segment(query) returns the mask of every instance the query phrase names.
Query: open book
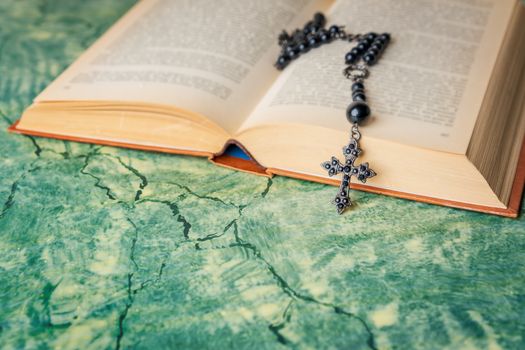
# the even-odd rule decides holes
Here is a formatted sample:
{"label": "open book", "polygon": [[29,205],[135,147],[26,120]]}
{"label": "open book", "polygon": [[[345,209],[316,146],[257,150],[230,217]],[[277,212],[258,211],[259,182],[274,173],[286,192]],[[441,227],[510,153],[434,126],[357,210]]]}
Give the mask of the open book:
{"label": "open book", "polygon": [[[301,27],[317,11],[325,11],[329,24],[345,25],[349,33],[391,32],[393,39],[380,62],[371,68],[371,76],[366,83],[372,118],[362,128],[363,161],[368,161],[378,174],[365,185],[351,184],[355,188],[428,202],[510,216],[517,216],[525,175],[525,154],[522,149],[525,126],[525,37],[522,32],[525,21],[525,11],[517,0],[395,0],[348,0],[326,1],[292,0],[238,1],[172,0],[142,0],[134,7],[73,64],[39,95],[11,130],[25,134],[208,157],[216,163],[256,173],[283,175],[336,185],[341,180],[329,177],[320,164],[334,155],[338,156],[349,138],[350,127],[344,111],[351,100],[350,81],[343,77],[344,55],[353,46],[345,42],[335,42],[311,51],[279,73],[273,66],[279,52],[277,37],[281,30]],[[232,142],[247,151],[252,161],[221,155]]]}

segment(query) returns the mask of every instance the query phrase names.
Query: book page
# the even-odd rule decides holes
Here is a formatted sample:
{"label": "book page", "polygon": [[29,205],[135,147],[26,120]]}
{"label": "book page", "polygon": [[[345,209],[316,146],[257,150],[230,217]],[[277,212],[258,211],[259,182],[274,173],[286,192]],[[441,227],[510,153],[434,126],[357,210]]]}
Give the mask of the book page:
{"label": "book page", "polygon": [[[387,140],[420,147],[463,154],[466,150],[515,1],[508,0],[338,0],[328,15],[328,23],[344,24],[349,33],[390,32],[393,39],[378,63],[370,68],[370,77],[365,82],[366,95],[373,115],[363,129],[364,136]],[[319,126],[337,130],[350,130],[344,113],[351,100],[351,81],[343,77],[344,55],[355,45],[340,41],[312,50],[289,66],[243,126],[242,130],[263,125],[283,123],[300,123]]]}
{"label": "book page", "polygon": [[310,15],[313,9],[328,3],[327,1],[297,0],[236,1],[232,0],[209,1],[203,0],[142,0],[36,99],[37,102],[56,101],[119,101],[146,102],[172,105],[206,116],[230,133],[235,131],[278,76],[272,65],[279,50],[276,40],[279,31],[294,21],[303,22],[302,13]]}

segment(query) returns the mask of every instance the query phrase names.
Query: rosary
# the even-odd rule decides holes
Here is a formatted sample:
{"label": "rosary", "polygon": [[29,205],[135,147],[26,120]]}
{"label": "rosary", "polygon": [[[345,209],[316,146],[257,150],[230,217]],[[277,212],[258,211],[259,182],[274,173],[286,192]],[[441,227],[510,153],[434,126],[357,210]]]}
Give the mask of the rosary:
{"label": "rosary", "polygon": [[343,177],[337,194],[332,203],[336,206],[338,213],[341,214],[352,204],[349,197],[350,178],[354,176],[364,184],[367,179],[376,175],[367,162],[357,165],[354,163],[362,151],[358,143],[361,136],[358,126],[367,119],[371,112],[366,100],[363,81],[369,76],[368,68],[376,63],[387,46],[391,36],[387,33],[382,34],[370,33],[363,35],[359,34],[355,35],[346,33],[343,26],[332,25],[328,30],[324,28],[326,24],[326,17],[321,13],[316,13],[312,21],[307,22],[303,29],[296,29],[291,35],[284,31],[279,35],[278,42],[282,49],[274,66],[281,71],[296,58],[312,49],[339,39],[345,41],[358,43],[345,56],[345,62],[347,66],[343,71],[343,75],[352,82],[351,89],[353,102],[349,105],[346,111],[346,117],[352,125],[349,143],[342,148],[345,159],[344,163],[334,156],[330,160],[321,164],[330,177],[342,173]]}

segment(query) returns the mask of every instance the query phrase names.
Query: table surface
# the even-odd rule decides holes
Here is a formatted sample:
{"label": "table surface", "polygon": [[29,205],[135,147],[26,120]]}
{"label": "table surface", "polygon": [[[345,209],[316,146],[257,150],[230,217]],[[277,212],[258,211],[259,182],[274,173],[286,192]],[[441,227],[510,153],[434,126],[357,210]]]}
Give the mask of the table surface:
{"label": "table surface", "polygon": [[280,348],[477,349],[525,349],[525,222],[429,205],[355,191],[356,207],[339,217],[329,203],[335,188],[281,177],[271,180],[217,167],[202,159],[126,150],[7,134],[6,129],[40,91],[132,5],[133,1],[5,0],[0,1],[0,303],[0,348],[156,348],[160,347],[266,349]]}

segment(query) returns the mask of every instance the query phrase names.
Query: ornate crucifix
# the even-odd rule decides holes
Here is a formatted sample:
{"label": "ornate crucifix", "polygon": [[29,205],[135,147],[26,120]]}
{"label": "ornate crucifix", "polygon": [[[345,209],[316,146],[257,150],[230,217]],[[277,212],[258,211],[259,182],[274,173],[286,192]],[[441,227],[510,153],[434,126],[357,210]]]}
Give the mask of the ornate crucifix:
{"label": "ornate crucifix", "polygon": [[366,183],[366,180],[376,175],[367,162],[357,165],[354,164],[354,163],[362,151],[359,147],[360,134],[356,125],[352,126],[352,134],[348,145],[343,147],[343,153],[345,157],[345,163],[343,164],[334,156],[332,156],[331,160],[323,163],[321,165],[328,173],[330,177],[343,172],[343,176],[339,190],[339,191],[332,203],[336,205],[338,213],[342,214],[346,208],[352,204],[349,197],[349,188],[351,176],[355,176],[361,183]]}

